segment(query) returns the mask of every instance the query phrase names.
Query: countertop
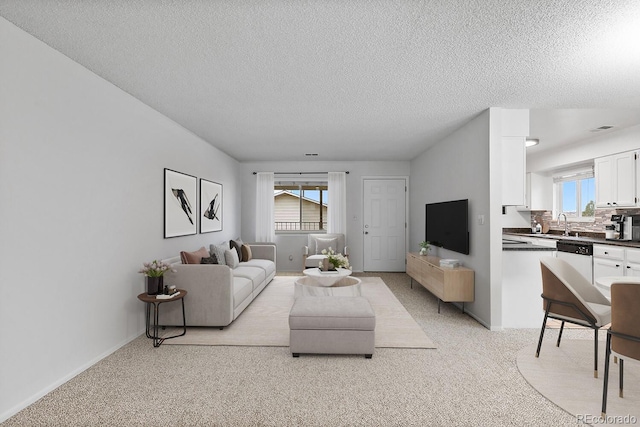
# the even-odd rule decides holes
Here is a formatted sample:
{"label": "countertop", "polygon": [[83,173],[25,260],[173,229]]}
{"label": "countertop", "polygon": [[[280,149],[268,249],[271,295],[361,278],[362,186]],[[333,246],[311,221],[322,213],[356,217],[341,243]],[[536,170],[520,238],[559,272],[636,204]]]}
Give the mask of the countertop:
{"label": "countertop", "polygon": [[[556,234],[541,234],[527,233],[505,232],[504,231],[503,236],[513,235],[556,240],[557,241],[570,241],[610,245],[627,247],[640,248],[640,241],[628,241],[616,239],[609,239],[594,237],[583,237],[567,236]],[[503,244],[503,249],[506,249]]]}
{"label": "countertop", "polygon": [[503,243],[503,251],[555,251],[556,249],[551,247],[541,246],[533,244],[523,242],[513,243]]}

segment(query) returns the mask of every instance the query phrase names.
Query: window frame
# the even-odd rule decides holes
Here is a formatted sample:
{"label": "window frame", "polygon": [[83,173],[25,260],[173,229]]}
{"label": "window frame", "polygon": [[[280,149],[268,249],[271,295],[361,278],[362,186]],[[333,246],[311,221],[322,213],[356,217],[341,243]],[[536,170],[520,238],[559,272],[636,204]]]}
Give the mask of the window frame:
{"label": "window frame", "polygon": [[[562,214],[566,214],[567,222],[586,223],[591,223],[595,222],[595,193],[593,198],[594,206],[594,216],[586,217],[582,215],[582,182],[586,179],[593,179],[595,184],[595,175],[593,165],[589,168],[578,168],[564,171],[553,178],[554,182],[553,197],[554,195],[553,206],[553,217],[556,218]],[[576,216],[570,216],[562,209],[563,191],[563,184],[567,182],[576,182]]]}
{"label": "window frame", "polygon": [[[323,234],[327,232],[327,218],[322,216],[323,206],[328,210],[328,182],[325,180],[316,180],[312,181],[302,180],[288,180],[274,183],[274,199],[276,195],[276,191],[288,189],[283,187],[289,187],[288,190],[299,191],[298,198],[298,225],[299,229],[290,230],[284,229],[278,229],[276,215],[276,209],[274,205],[274,228],[275,234]],[[320,203],[320,216],[324,229],[303,229],[305,223],[312,223],[315,221],[303,221],[304,217],[303,212],[303,204],[305,200],[314,200],[304,197],[304,191],[317,191],[324,192],[326,199],[321,195],[318,203]],[[294,190],[290,187],[299,187]]]}

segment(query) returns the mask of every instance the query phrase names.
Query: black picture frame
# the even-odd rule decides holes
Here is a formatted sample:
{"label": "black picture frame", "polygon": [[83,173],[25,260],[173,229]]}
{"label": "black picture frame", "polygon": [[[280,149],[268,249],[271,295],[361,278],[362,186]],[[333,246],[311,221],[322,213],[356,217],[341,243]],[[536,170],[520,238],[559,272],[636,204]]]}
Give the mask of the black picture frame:
{"label": "black picture frame", "polygon": [[197,233],[197,215],[196,210],[198,205],[197,200],[197,178],[193,176],[165,168],[164,171],[164,238],[169,238],[188,235],[193,235]]}
{"label": "black picture frame", "polygon": [[206,233],[220,231],[222,230],[223,198],[223,186],[219,183],[200,178],[200,206],[199,210],[200,214],[200,233]]}

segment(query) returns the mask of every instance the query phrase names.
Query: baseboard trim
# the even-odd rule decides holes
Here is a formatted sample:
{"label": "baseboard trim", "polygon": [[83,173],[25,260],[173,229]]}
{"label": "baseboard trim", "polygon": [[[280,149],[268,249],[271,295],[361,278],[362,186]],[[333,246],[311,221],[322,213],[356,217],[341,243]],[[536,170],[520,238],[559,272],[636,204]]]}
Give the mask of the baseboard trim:
{"label": "baseboard trim", "polygon": [[0,415],[0,423],[2,423],[40,399],[62,385],[116,351],[145,333],[145,329],[141,329],[138,334],[132,337],[129,337],[117,344],[107,350],[93,359],[82,365],[38,392],[14,406],[10,408]]}

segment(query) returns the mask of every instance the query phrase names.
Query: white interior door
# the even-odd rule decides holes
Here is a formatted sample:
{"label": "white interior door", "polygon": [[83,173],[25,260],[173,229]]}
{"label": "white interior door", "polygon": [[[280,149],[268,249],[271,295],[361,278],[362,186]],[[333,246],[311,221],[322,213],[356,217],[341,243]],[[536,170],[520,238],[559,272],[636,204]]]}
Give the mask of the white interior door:
{"label": "white interior door", "polygon": [[406,233],[406,179],[402,178],[392,179],[364,179],[363,227],[364,271],[405,271]]}

